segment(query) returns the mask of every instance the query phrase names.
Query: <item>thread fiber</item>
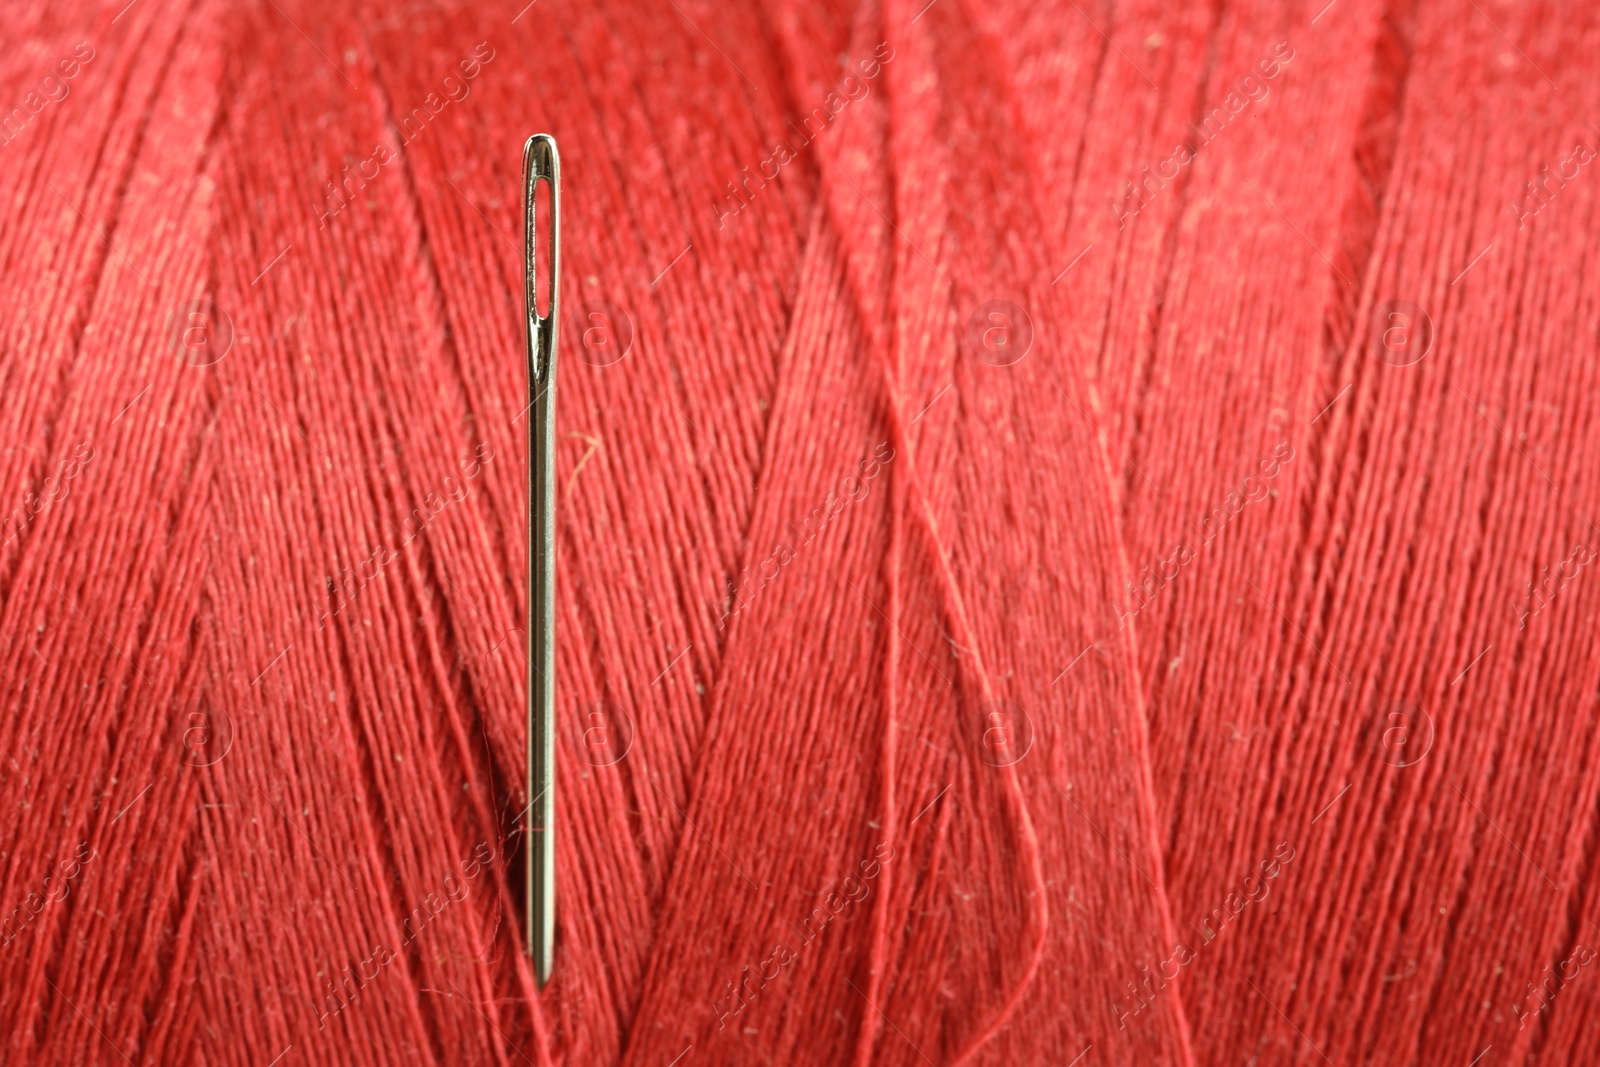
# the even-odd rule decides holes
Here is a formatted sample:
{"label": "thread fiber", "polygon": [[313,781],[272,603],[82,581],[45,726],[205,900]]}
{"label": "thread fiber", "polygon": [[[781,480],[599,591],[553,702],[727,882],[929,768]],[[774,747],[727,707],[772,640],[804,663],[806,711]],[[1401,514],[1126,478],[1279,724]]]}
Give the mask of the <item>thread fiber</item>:
{"label": "thread fiber", "polygon": [[[1596,814],[1600,803],[1597,350],[1600,8],[1570,3],[966,0],[415,4],[122,0],[6,5],[0,63],[0,681],[0,1064],[994,1065],[1572,1064],[1600,1058]],[[521,144],[540,130],[559,139],[564,187],[558,479],[559,871],[555,978],[539,991],[522,948],[527,434],[522,325]]]}

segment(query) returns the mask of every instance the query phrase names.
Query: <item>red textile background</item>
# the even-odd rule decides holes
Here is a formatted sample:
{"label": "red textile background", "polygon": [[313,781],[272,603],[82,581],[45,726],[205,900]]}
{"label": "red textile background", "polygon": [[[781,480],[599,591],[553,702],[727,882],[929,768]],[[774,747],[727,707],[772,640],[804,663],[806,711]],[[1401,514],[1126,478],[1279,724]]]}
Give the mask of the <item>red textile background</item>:
{"label": "red textile background", "polygon": [[[1505,0],[1117,3],[1068,0],[406,3],[8,3],[0,20],[0,650],[0,1062],[22,1064],[1220,1065],[1589,1063],[1600,1047],[1597,685],[1597,261],[1600,7]],[[564,184],[559,453],[560,878],[555,980],[536,991],[520,940],[526,477],[519,195],[522,142],[539,130],[559,138]]]}

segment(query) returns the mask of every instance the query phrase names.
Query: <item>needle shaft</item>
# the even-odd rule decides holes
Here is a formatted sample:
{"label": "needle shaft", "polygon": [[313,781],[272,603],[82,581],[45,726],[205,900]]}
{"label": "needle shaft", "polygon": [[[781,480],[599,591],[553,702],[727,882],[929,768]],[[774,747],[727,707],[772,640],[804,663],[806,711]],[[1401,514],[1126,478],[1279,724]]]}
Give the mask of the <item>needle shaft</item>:
{"label": "needle shaft", "polygon": [[[556,333],[559,287],[559,159],[553,137],[542,134],[530,138],[525,149],[526,294],[530,405],[529,432],[529,524],[528,763],[529,829],[527,854],[528,946],[539,986],[548,982],[552,967],[555,926],[555,776],[554,708],[555,686],[555,463]],[[535,186],[540,179],[549,182],[550,226],[549,296],[547,313],[539,315],[536,286]]]}

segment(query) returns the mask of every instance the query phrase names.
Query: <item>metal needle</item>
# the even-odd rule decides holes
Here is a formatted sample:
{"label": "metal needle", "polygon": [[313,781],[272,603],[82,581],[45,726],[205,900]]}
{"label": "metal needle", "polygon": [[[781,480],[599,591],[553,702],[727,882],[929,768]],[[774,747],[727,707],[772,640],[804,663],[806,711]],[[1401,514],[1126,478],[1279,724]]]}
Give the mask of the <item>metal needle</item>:
{"label": "metal needle", "polygon": [[[555,925],[555,756],[554,727],[555,653],[555,396],[560,247],[559,157],[554,139],[545,133],[529,138],[524,152],[526,305],[530,410],[529,429],[529,495],[528,792],[530,803],[526,879],[528,898],[528,945],[539,986],[543,987],[551,974]],[[535,188],[540,179],[549,183],[549,288],[547,314],[539,315],[536,288]]]}

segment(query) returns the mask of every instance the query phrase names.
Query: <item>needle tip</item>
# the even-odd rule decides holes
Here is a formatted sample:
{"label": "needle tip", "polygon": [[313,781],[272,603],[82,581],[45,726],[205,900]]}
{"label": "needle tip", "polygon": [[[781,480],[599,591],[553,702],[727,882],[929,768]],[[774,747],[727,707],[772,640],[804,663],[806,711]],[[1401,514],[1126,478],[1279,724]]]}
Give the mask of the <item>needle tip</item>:
{"label": "needle tip", "polygon": [[547,985],[551,972],[551,957],[547,947],[541,947],[535,954],[535,969],[537,984],[541,990]]}

